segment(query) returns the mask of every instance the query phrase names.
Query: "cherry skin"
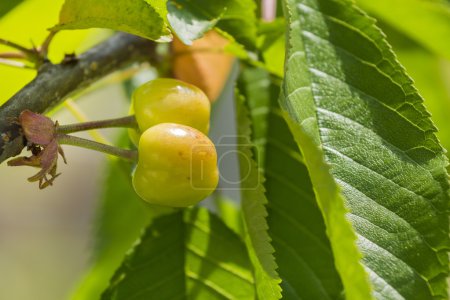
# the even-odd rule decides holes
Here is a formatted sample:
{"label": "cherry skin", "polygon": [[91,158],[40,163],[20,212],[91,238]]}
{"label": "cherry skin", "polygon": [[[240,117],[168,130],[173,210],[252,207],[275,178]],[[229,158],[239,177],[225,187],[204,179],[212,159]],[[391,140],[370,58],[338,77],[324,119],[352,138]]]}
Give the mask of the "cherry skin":
{"label": "cherry skin", "polygon": [[211,140],[201,132],[191,127],[173,123],[161,123],[146,130],[141,136],[139,142],[139,160],[132,180],[134,189],[140,197],[149,203],[163,206],[176,207],[185,207],[193,205],[204,199],[214,191],[218,183],[219,175],[217,164],[217,155],[215,147]]}
{"label": "cherry skin", "polygon": [[138,135],[147,129],[159,123],[176,123],[186,125],[194,128],[206,134],[208,133],[210,117],[210,102],[206,95],[197,87],[179,80],[168,78],[158,78],[142,85],[133,92],[130,111],[135,113],[136,119],[139,127],[140,133],[130,129],[130,137],[135,143],[138,139]]}

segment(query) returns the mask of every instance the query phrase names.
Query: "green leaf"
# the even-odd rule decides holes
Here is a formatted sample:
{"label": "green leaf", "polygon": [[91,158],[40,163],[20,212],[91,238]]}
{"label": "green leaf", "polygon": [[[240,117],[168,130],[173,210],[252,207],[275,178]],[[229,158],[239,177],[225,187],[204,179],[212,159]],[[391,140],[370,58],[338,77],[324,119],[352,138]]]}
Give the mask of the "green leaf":
{"label": "green leaf", "polygon": [[106,28],[123,31],[146,38],[158,41],[170,41],[171,35],[169,30],[160,14],[161,10],[157,10],[152,6],[143,0],[122,0],[118,1],[96,0],[87,0],[83,1],[73,0],[66,0],[60,12],[60,20],[59,24],[52,28],[55,30],[96,28]]}
{"label": "green leaf", "polygon": [[[446,276],[448,272],[449,227],[448,220],[448,176],[445,170],[447,161],[435,135],[435,129],[424,106],[423,101],[394,55],[374,21],[347,0],[288,0],[287,5],[289,24],[286,71],[281,102],[291,128],[302,151],[325,222],[339,273],[348,299],[369,299],[372,294],[379,299],[421,299],[446,298]],[[353,246],[357,236],[357,249]],[[370,277],[371,287],[366,283]]]}
{"label": "green leaf", "polygon": [[127,257],[112,279],[110,287],[102,294],[102,299],[177,299],[181,298],[198,299],[254,299],[254,284],[251,268],[244,245],[237,235],[225,226],[219,218],[210,213],[204,207],[184,210],[157,218],[147,229],[139,243]]}
{"label": "green leaf", "polygon": [[109,287],[103,294],[101,299],[173,299],[184,298],[185,293],[184,262],[183,252],[184,247],[183,236],[184,227],[182,219],[182,211],[155,219],[151,225],[146,231],[138,244],[133,250],[124,260],[121,266],[116,272]]}
{"label": "green leaf", "polygon": [[285,30],[286,26],[284,18],[279,18],[271,22],[260,22],[258,30],[258,48],[261,52],[261,55],[264,62],[264,67],[273,74],[274,74],[280,77],[284,76],[285,44]]}
{"label": "green leaf", "polygon": [[255,11],[256,7],[253,0],[218,0],[212,1],[190,0],[170,0],[167,2],[168,16],[168,20],[172,28],[182,42],[188,45],[192,44],[192,41],[201,37],[207,31],[211,29],[215,26],[242,45],[251,50],[255,48],[256,42],[256,18]]}
{"label": "green leaf", "polygon": [[323,219],[316,202],[307,170],[302,161],[303,159],[277,104],[280,87],[268,73],[260,69],[247,68],[242,71],[239,81],[239,86],[245,93],[247,106],[251,109],[252,129],[252,139],[258,147],[258,152],[264,151],[265,160],[264,168],[266,180],[264,184],[268,201],[268,218],[269,232],[275,251],[275,256],[278,266],[278,271],[282,279],[283,298],[292,299],[337,299],[342,292],[342,286],[339,276],[336,271],[330,245],[327,238]]}
{"label": "green leaf", "polygon": [[236,97],[237,101],[238,137],[238,153],[241,181],[241,203],[244,222],[246,244],[255,271],[256,285],[256,289],[259,299],[281,299],[280,279],[276,271],[277,265],[273,254],[274,250],[271,244],[271,240],[268,234],[268,227],[266,219],[267,215],[266,206],[267,202],[264,193],[262,172],[258,168],[252,151],[250,135],[251,133],[250,122],[247,109],[244,105],[242,97],[237,90]]}
{"label": "green leaf", "polygon": [[217,6],[217,7],[211,6],[217,10],[215,11],[206,11],[201,8],[199,8],[195,2],[179,0],[173,1],[174,0],[169,0],[167,4],[168,14],[168,20],[172,28],[182,42],[190,46],[194,40],[203,36],[205,32],[213,28],[224,11],[222,7]]}
{"label": "green leaf", "polygon": [[97,231],[95,235],[95,245],[94,254],[92,259],[93,263],[73,294],[71,299],[98,299],[102,292],[108,285],[110,279],[114,272],[120,265],[125,254],[135,241],[140,235],[142,230],[150,220],[150,215],[146,210],[142,201],[135,193],[130,181],[131,177],[126,173],[130,171],[128,166],[120,161],[115,160],[110,162],[106,171],[107,177],[104,186],[104,193],[98,209]]}
{"label": "green leaf", "polygon": [[195,299],[255,299],[255,291],[254,282],[251,265],[243,242],[236,234],[224,225],[218,217],[203,208],[196,208],[198,209],[186,210],[184,215],[185,233],[185,241],[186,264],[185,268],[187,277],[188,298]]}
{"label": "green leaf", "polygon": [[168,24],[167,17],[167,0],[145,0],[148,4],[152,6],[160,16],[165,22],[167,24]]}
{"label": "green leaf", "polygon": [[222,195],[220,195],[214,198],[214,203],[217,208],[218,214],[227,227],[233,230],[237,234],[242,237],[244,236],[243,221],[242,216],[242,212],[237,204],[232,199]]}
{"label": "green leaf", "polygon": [[450,125],[448,121],[450,118],[450,95],[447,84],[450,79],[450,62],[438,57],[407,37],[403,34],[387,26],[383,26],[383,30],[387,35],[387,37],[400,61],[414,80],[415,84],[420,91],[424,98],[426,107],[430,111],[433,121],[438,129],[437,135],[445,149],[450,149]]}
{"label": "green leaf", "polygon": [[[240,92],[245,99],[245,104],[248,108],[248,114],[247,112],[247,108],[238,105],[237,108],[246,111],[240,112],[243,114],[240,129],[240,134],[244,136],[249,135],[250,140],[256,147],[253,152],[258,167],[264,168],[265,158],[265,145],[268,125],[267,120],[271,99],[278,99],[279,89],[272,88],[271,83],[271,79],[267,73],[261,69],[252,67],[243,67],[243,69],[240,73],[237,82],[238,91]],[[251,122],[246,119],[250,118]],[[252,124],[247,124],[249,122]]]}
{"label": "green leaf", "polygon": [[404,33],[411,38],[441,56],[450,59],[450,7],[449,3],[433,1],[415,0],[381,0],[377,1],[367,0],[358,0],[357,2],[365,9]]}
{"label": "green leaf", "polygon": [[15,7],[22,2],[24,1],[22,0],[3,0],[0,4],[0,17],[1,17],[6,14]]}

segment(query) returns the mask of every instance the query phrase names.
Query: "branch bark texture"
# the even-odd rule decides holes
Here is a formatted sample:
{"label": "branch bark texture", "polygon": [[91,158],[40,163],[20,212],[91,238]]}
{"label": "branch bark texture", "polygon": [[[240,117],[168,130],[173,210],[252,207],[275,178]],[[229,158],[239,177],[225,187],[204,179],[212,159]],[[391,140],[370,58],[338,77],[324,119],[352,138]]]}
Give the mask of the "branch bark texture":
{"label": "branch bark texture", "polygon": [[37,113],[43,113],[61,102],[72,94],[86,87],[105,76],[132,63],[147,61],[153,62],[157,60],[156,46],[154,42],[135,36],[123,33],[119,33],[77,57],[73,59],[66,60],[59,64],[46,63],[41,66],[36,77],[28,84],[0,107],[0,163],[11,157],[18,155],[24,147],[24,140],[20,133],[20,127],[13,121],[25,108]]}

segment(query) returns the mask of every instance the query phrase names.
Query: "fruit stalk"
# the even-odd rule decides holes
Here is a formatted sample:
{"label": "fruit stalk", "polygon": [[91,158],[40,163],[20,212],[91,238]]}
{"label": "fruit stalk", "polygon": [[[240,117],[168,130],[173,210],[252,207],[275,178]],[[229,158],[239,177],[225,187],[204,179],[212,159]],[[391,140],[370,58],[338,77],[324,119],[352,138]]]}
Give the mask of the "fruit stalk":
{"label": "fruit stalk", "polygon": [[131,115],[132,116],[128,116],[120,118],[102,120],[96,121],[92,121],[79,123],[64,125],[60,125],[56,128],[58,133],[65,134],[83,131],[95,129],[108,128],[120,127],[131,128],[138,128],[135,116]]}
{"label": "fruit stalk", "polygon": [[115,156],[134,162],[138,162],[138,152],[134,150],[129,150],[116,147],[100,143],[86,139],[74,136],[59,133],[57,136],[57,140],[60,145],[63,145],[61,144],[76,146],[97,151],[101,152]]}

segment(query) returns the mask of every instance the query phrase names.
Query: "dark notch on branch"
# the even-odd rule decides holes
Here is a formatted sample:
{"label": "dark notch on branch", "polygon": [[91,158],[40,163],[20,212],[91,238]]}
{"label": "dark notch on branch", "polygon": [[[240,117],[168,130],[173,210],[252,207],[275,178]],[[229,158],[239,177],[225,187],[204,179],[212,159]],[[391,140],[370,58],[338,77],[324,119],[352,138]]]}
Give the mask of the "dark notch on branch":
{"label": "dark notch on branch", "polygon": [[157,58],[154,42],[124,33],[119,33],[77,57],[76,61],[64,62],[55,65],[50,63],[43,64],[34,79],[4,104],[0,108],[0,163],[11,157],[18,155],[24,147],[22,138],[19,134],[19,127],[12,120],[26,109],[39,113],[43,113],[56,105],[75,92],[84,88],[103,77],[132,63],[146,61],[155,62]]}

